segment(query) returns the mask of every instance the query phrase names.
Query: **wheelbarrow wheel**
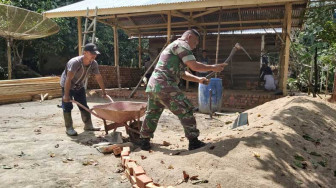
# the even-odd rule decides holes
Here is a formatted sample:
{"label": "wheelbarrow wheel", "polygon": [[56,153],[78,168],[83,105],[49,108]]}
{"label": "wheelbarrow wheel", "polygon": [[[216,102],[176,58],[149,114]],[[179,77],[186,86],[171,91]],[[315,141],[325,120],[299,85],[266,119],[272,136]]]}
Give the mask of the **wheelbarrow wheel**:
{"label": "wheelbarrow wheel", "polygon": [[[130,130],[128,132],[130,141],[136,144],[140,142],[140,135],[137,133]],[[131,123],[130,123],[129,127],[137,131],[141,131],[140,130],[142,123],[142,121],[135,121]]]}

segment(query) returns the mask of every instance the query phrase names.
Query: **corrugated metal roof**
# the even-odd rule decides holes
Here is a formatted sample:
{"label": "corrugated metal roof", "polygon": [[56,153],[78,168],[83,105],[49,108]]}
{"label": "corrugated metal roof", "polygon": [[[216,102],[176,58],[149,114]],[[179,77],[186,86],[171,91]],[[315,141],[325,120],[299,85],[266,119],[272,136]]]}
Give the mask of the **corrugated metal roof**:
{"label": "corrugated metal roof", "polygon": [[95,7],[98,7],[99,9],[116,8],[129,7],[146,6],[164,4],[184,3],[189,2],[206,1],[204,0],[85,0],[79,2],[62,7],[47,11],[45,12],[47,13],[62,12],[72,11],[76,11],[87,10],[87,8],[91,9],[95,9]]}
{"label": "corrugated metal roof", "polygon": [[[306,6],[306,0],[286,0],[272,1],[274,4],[269,4],[267,0],[260,0],[261,4],[253,4],[254,0],[247,0],[243,2],[236,2],[224,0],[131,0],[85,0],[76,3],[45,12],[47,17],[78,17],[87,15],[87,7],[91,10],[89,14],[92,16],[96,7],[98,7],[98,21],[112,25],[118,23],[119,28],[123,29],[129,35],[144,35],[166,34],[167,30],[167,25],[168,15],[166,10],[171,10],[171,27],[174,34],[181,33],[190,27],[211,33],[217,31],[219,16],[221,21],[220,23],[221,31],[226,31],[255,29],[282,28],[285,15],[285,6],[284,2],[290,1],[297,2],[292,4],[292,27],[301,27]],[[221,12],[219,7],[224,4],[227,6]]]}

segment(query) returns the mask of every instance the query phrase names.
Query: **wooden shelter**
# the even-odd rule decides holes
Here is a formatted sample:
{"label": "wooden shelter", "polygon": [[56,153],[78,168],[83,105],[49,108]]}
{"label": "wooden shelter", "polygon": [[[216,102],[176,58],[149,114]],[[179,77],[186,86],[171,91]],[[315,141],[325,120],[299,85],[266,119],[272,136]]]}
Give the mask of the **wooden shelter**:
{"label": "wooden shelter", "polygon": [[[127,1],[85,0],[80,2],[44,12],[44,15],[49,18],[70,17],[78,17],[78,39],[79,46],[82,46],[81,38],[82,32],[81,23],[82,17],[96,17],[97,21],[112,26],[116,32],[117,28],[124,30],[130,36],[134,36],[139,38],[139,44],[142,36],[166,36],[168,42],[173,35],[179,35],[189,28],[196,28],[203,36],[201,43],[203,49],[206,45],[206,37],[210,34],[226,31],[242,30],[251,29],[282,28],[282,33],[276,33],[281,40],[282,44],[280,59],[280,87],[286,95],[286,88],[289,59],[290,35],[292,27],[301,27],[308,0],[242,0],[238,1],[234,0],[147,0]],[[115,58],[115,66],[119,67],[118,58]],[[118,57],[118,47],[115,48],[115,56]],[[117,45],[117,36],[115,31],[115,45]],[[218,34],[217,41],[217,50],[220,38]],[[218,49],[216,52],[216,63],[218,60]]]}

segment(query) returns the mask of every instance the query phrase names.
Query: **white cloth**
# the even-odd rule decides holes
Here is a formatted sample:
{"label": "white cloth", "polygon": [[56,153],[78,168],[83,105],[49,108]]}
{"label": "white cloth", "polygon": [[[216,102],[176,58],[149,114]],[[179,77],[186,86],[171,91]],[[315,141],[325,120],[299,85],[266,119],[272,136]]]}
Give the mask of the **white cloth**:
{"label": "white cloth", "polygon": [[265,89],[268,90],[276,90],[275,81],[273,75],[266,75],[264,76],[265,84]]}

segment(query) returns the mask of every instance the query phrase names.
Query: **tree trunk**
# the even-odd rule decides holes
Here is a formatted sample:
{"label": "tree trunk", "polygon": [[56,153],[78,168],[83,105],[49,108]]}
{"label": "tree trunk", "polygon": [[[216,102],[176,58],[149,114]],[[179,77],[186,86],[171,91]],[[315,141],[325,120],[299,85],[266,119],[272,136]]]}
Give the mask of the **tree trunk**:
{"label": "tree trunk", "polygon": [[335,102],[336,100],[336,72],[334,72],[334,79],[333,90],[331,98],[327,101],[331,102]]}
{"label": "tree trunk", "polygon": [[314,75],[315,79],[313,94],[313,97],[316,97],[318,88],[318,73],[317,58],[317,46],[315,50],[314,65],[314,69],[315,77]]}

